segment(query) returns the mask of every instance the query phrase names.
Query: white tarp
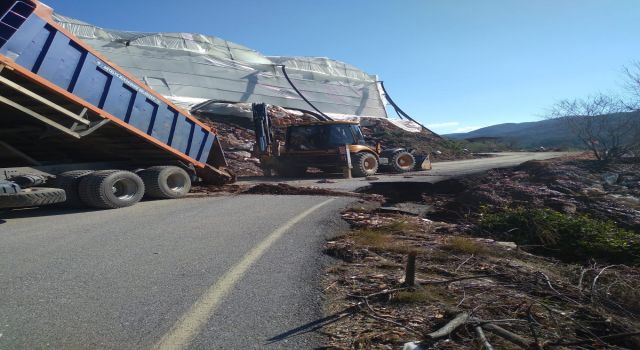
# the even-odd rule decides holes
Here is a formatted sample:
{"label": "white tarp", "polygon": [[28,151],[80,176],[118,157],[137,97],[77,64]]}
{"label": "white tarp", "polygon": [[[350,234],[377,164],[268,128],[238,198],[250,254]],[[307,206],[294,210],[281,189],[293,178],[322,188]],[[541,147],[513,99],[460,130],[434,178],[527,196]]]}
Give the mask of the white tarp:
{"label": "white tarp", "polygon": [[215,37],[200,34],[182,33],[143,33],[104,29],[78,20],[56,14],[53,19],[115,63],[144,81],[153,89],[186,107],[204,100],[265,103],[289,108],[311,110],[310,106],[300,98],[283,76],[277,65],[286,65],[288,73],[295,85],[317,108],[326,113],[387,117],[383,101],[374,75],[370,75],[350,65],[327,58],[307,57],[267,57],[252,49]]}

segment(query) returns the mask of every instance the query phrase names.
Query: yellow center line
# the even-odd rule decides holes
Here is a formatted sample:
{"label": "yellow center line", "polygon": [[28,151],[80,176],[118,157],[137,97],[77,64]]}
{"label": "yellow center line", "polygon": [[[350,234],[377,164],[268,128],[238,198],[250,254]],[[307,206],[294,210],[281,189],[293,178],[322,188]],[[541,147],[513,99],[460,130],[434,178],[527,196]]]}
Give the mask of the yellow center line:
{"label": "yellow center line", "polygon": [[228,271],[199,298],[191,307],[155,345],[152,349],[161,350],[175,350],[184,349],[199,333],[214,312],[221,303],[223,299],[243,277],[251,266],[289,229],[313,212],[334,200],[336,198],[331,198],[310,208],[291,219],[283,225],[271,233],[262,241],[250,251],[234,266]]}

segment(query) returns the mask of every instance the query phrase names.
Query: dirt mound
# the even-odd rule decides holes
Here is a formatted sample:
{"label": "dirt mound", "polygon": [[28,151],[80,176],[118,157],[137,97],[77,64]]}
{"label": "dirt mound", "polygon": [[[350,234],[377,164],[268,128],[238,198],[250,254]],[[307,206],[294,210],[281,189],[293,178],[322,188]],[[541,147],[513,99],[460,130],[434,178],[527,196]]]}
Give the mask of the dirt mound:
{"label": "dirt mound", "polygon": [[[430,154],[433,160],[449,160],[469,158],[472,156],[455,147],[453,143],[443,139],[438,135],[425,129],[418,133],[414,133],[403,130],[387,120],[382,118],[369,118],[363,117],[360,122],[366,143],[373,145],[380,142],[384,148],[393,148],[402,147],[416,150],[418,154]],[[219,137],[231,170],[238,176],[259,176],[263,175],[259,160],[254,156],[255,134],[247,118],[233,117],[226,115],[219,115],[208,114],[204,115],[196,115],[203,123],[217,130]],[[273,125],[274,139],[284,142],[286,128],[292,125],[319,120],[311,114],[305,112],[285,109],[277,106],[268,105],[268,109]],[[229,108],[234,108],[250,114],[251,104],[227,104]]]}
{"label": "dirt mound", "polygon": [[[639,231],[640,207],[631,203],[638,198],[640,183],[640,163],[634,159],[604,165],[583,157],[527,162],[518,167],[413,187],[394,184],[375,185],[367,192],[384,194],[387,204],[402,201],[415,201],[433,206],[437,211],[415,216],[402,215],[354,205],[343,213],[343,218],[351,224],[352,231],[326,243],[324,252],[340,261],[326,270],[324,281],[328,313],[339,320],[325,327],[329,348],[346,349],[360,348],[373,349],[401,348],[408,341],[420,342],[424,348],[451,349],[478,349],[488,342],[496,348],[567,349],[579,348],[640,349],[640,267],[621,254],[595,255],[602,248],[625,251],[631,247],[638,247],[637,234],[627,230],[619,246],[615,232],[622,232],[618,225]],[[494,236],[482,223],[492,216],[510,211],[524,211],[518,218],[535,228],[558,223],[571,226],[553,226],[566,237],[557,242],[529,246],[513,239],[530,226],[513,227],[511,220]],[[574,260],[562,253],[543,251],[552,247],[562,247],[561,242],[568,242],[571,248],[575,245],[582,258]],[[442,337],[431,336],[460,316],[465,320]],[[603,227],[603,235],[592,240],[582,237]],[[406,285],[406,277],[411,270],[415,271],[412,285]],[[539,221],[527,215],[535,212],[546,214]],[[583,214],[609,221],[587,220]],[[412,266],[409,262],[414,253],[416,258]],[[573,235],[565,235],[568,227]]]}
{"label": "dirt mound", "polygon": [[396,126],[387,120],[378,118],[362,118],[361,122],[363,134],[368,143],[375,144],[380,141],[384,149],[402,147],[416,150],[417,154],[430,154],[433,160],[451,160],[472,158],[472,156],[455,147],[455,143],[444,139],[437,134],[425,129],[418,133],[408,132]]}
{"label": "dirt mound", "polygon": [[531,161],[514,168],[493,170],[481,176],[467,177],[459,180],[467,189],[454,196],[454,200],[443,210],[462,213],[477,212],[481,207],[496,208],[518,207],[537,208],[549,208],[569,214],[580,213],[587,214],[597,219],[612,220],[622,227],[640,231],[640,162],[632,160],[606,164],[591,160],[579,159],[555,159],[543,161]]}
{"label": "dirt mound", "polygon": [[[233,123],[235,119],[225,116],[217,119],[212,115],[198,115],[197,117],[204,123],[216,130],[230,169],[238,176],[260,176],[264,175],[259,159],[254,156],[255,137],[255,133],[251,127],[248,127],[246,122],[240,123]],[[289,110],[276,106],[269,105],[268,110],[272,117],[273,129],[275,138],[284,140],[285,136],[285,130],[287,126],[316,120],[316,118],[309,114],[301,112]],[[236,104],[240,108],[244,108],[250,110],[251,104]]]}

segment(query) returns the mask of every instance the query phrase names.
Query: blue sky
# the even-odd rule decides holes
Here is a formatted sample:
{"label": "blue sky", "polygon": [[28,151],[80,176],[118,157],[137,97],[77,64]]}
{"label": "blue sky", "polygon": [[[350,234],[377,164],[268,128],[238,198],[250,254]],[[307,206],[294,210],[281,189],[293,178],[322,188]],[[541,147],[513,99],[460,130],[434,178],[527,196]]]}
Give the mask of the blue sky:
{"label": "blue sky", "polygon": [[204,33],[239,43],[269,55],[325,56],[347,62],[381,78],[394,100],[410,115],[440,133],[458,132],[499,123],[538,120],[555,101],[564,98],[582,97],[597,92],[619,92],[622,88],[622,67],[640,59],[640,0],[322,0],[239,0],[231,1],[201,0],[166,1],[104,0],[44,0],[58,12],[108,28],[138,31],[174,31]]}

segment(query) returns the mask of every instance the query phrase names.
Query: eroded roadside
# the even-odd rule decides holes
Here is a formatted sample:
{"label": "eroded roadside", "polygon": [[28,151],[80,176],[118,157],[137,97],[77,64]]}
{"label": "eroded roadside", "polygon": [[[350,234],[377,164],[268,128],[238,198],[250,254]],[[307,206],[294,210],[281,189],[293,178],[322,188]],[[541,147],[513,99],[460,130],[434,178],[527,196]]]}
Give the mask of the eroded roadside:
{"label": "eroded roadside", "polygon": [[[498,349],[521,348],[548,349],[591,348],[640,349],[640,267],[639,206],[635,205],[640,189],[640,167],[637,161],[599,166],[589,160],[574,158],[529,162],[514,168],[493,170],[486,174],[448,180],[438,184],[381,184],[366,191],[386,196],[386,203],[360,201],[343,212],[343,217],[352,227],[351,232],[326,242],[325,253],[339,260],[324,275],[326,310],[332,321],[323,329],[328,335],[327,347],[338,349],[395,349],[410,341],[421,342],[423,348],[454,349],[478,349],[489,344]],[[412,254],[416,255],[415,284],[406,284],[407,261]],[[439,333],[434,333],[448,324],[452,326]]]}
{"label": "eroded roadside", "polygon": [[342,191],[316,187],[302,186],[294,186],[283,183],[257,183],[255,184],[241,184],[243,185],[234,184],[219,186],[198,186],[194,187],[192,193],[187,197],[192,198],[245,194],[270,195],[302,195],[325,196],[348,197],[357,198],[368,201],[377,202],[381,202],[384,200],[383,196],[375,194],[361,193],[346,191]]}

